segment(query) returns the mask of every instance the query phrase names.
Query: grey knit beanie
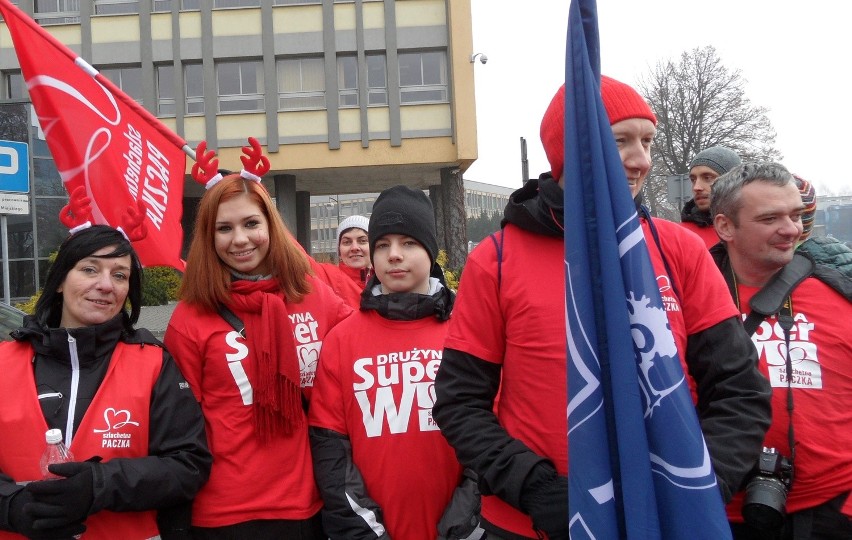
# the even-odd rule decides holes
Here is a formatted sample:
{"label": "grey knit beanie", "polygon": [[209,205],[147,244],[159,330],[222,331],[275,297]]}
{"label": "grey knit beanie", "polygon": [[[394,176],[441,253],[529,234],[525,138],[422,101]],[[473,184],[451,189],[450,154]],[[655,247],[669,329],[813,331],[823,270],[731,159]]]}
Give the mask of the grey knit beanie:
{"label": "grey knit beanie", "polygon": [[690,171],[697,166],[706,166],[713,170],[720,175],[724,174],[734,167],[741,164],[741,158],[732,150],[723,146],[714,146],[701,151],[694,157],[689,166]]}

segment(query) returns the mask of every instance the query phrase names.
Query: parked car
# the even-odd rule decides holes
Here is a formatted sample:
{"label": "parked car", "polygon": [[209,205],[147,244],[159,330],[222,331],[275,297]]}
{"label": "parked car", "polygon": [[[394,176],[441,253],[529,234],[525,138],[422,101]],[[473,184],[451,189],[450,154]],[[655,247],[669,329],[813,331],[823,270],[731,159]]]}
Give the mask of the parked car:
{"label": "parked car", "polygon": [[18,309],[2,302],[0,302],[0,340],[5,341],[11,341],[10,332],[21,327],[25,313]]}

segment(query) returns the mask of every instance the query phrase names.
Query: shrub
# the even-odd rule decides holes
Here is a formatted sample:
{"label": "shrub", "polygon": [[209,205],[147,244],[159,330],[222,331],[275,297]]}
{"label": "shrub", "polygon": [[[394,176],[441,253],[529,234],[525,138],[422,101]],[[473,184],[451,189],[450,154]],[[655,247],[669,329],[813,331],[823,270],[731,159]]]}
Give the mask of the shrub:
{"label": "shrub", "polygon": [[143,277],[142,306],[164,305],[172,300],[176,300],[181,282],[181,277],[179,272],[169,267],[160,266],[145,268]]}
{"label": "shrub", "polygon": [[439,252],[436,261],[443,270],[446,283],[448,287],[454,291],[457,291],[459,279],[460,270],[452,270],[447,268],[446,265],[448,261],[448,256],[445,250],[439,250]]}

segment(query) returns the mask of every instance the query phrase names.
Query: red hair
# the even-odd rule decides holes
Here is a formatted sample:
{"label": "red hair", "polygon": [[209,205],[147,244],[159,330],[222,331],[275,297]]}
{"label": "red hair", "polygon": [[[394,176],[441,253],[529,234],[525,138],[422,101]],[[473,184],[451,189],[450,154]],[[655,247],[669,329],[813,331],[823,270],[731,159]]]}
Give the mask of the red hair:
{"label": "red hair", "polygon": [[273,278],[277,280],[288,302],[298,302],[311,290],[307,276],[310,272],[310,264],[303,250],[297,246],[263,185],[258,182],[242,178],[237,173],[227,176],[206,191],[200,202],[185,272],[180,291],[181,300],[198,305],[210,311],[216,311],[219,305],[228,303],[230,296],[231,269],[221,261],[216,251],[214,241],[216,219],[220,204],[241,195],[246,194],[260,208],[268,222],[270,248],[267,255]]}

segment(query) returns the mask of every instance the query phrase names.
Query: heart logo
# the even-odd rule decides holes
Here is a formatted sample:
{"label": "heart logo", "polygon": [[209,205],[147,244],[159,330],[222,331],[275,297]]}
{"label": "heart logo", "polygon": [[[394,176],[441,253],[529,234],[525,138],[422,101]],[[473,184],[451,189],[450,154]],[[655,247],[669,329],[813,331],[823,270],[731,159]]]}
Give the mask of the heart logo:
{"label": "heart logo", "polygon": [[128,424],[139,427],[139,423],[131,420],[131,416],[129,410],[117,410],[111,407],[104,410],[103,417],[106,425],[106,429],[95,429],[94,433],[103,433],[112,430],[118,430]]}
{"label": "heart logo", "polygon": [[303,347],[299,349],[300,363],[300,369],[304,372],[306,371],[311,372],[315,371],[319,355],[319,351],[316,349],[308,347]]}

